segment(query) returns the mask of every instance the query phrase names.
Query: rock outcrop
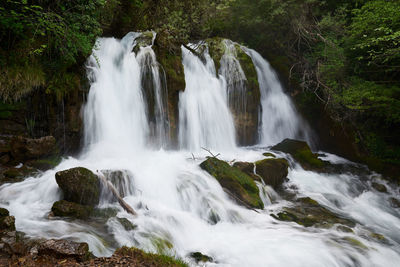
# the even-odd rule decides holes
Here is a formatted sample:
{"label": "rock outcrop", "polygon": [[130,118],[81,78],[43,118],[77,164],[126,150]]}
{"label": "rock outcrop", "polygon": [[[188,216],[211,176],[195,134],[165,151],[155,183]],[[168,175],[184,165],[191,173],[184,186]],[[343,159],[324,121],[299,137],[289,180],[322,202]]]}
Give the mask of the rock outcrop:
{"label": "rock outcrop", "polygon": [[248,175],[237,168],[231,166],[227,163],[214,157],[210,157],[205,161],[200,164],[200,167],[216,178],[223,188],[227,190],[230,194],[239,204],[244,205],[248,207],[255,208],[263,208],[263,203],[259,196],[259,190],[253,179]]}
{"label": "rock outcrop", "polygon": [[271,186],[275,189],[279,188],[283,183],[288,174],[288,167],[289,165],[286,159],[281,158],[279,159],[266,159],[259,161],[255,162],[256,168],[256,173],[263,179],[264,183]]}

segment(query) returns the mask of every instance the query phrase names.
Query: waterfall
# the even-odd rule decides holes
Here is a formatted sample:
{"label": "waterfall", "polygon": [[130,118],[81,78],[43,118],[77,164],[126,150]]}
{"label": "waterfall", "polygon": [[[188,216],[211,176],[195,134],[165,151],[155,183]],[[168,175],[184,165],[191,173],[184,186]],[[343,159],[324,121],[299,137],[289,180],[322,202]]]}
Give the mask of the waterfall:
{"label": "waterfall", "polygon": [[[179,142],[182,150],[161,150],[168,142],[169,125],[165,100],[167,96],[163,71],[156,59],[150,43],[143,44],[141,33],[130,33],[122,39],[99,38],[87,65],[90,90],[87,103],[84,107],[85,139],[85,150],[78,158],[68,157],[53,169],[38,173],[17,183],[0,185],[0,207],[6,207],[16,219],[16,228],[32,238],[65,239],[88,243],[95,256],[110,256],[117,247],[134,246],[149,252],[173,255],[184,260],[191,266],[247,266],[251,267],[268,266],[318,267],[323,266],[397,266],[400,261],[400,208],[391,206],[390,201],[399,197],[398,187],[382,180],[378,174],[367,171],[364,167],[325,152],[323,159],[344,168],[345,172],[319,173],[305,170],[287,154],[268,150],[265,146],[287,137],[299,137],[308,138],[302,122],[289,98],[284,93],[277,77],[267,62],[254,50],[242,47],[253,60],[258,76],[261,91],[260,114],[261,146],[240,148],[236,146],[234,112],[250,108],[245,106],[245,77],[230,42],[225,42],[226,48],[218,75],[207,49],[202,52],[202,59],[182,46],[182,51],[186,88],[179,96]],[[266,159],[263,152],[270,152],[289,161],[288,178],[278,192],[261,182],[257,182],[265,209],[248,209],[240,205],[227,193],[216,179],[198,166],[208,155],[201,147],[222,153],[217,157],[227,162],[256,162]],[[55,179],[55,173],[78,166],[102,173],[129,205],[138,213],[135,217],[122,209],[113,196],[104,187],[96,211],[112,210],[113,215],[85,220],[67,219],[52,216],[50,211],[54,202],[63,198]],[[272,216],[284,211],[284,207],[297,208],[294,198],[309,197],[319,202],[321,207],[356,223],[352,229],[328,222],[321,227],[305,227],[294,222],[277,220]],[[191,256],[196,251],[213,258],[213,262],[195,262]],[[371,187],[371,179],[386,185],[387,193],[381,193]],[[128,230],[121,222],[122,217],[136,226]]]}
{"label": "waterfall", "polygon": [[[152,46],[147,46],[145,47],[140,47],[137,57],[138,62],[141,68],[141,79],[142,91],[147,104],[147,112],[150,124],[150,139],[149,143],[156,148],[163,147],[168,147],[170,139],[169,134],[170,130],[167,106],[167,93],[165,73],[161,70],[163,69],[157,61],[155,53],[152,48]],[[154,38],[156,36],[154,32]]]}
{"label": "waterfall", "polygon": [[85,130],[85,140],[86,146],[99,144],[103,147],[106,143],[111,146],[120,145],[119,150],[126,151],[141,149],[148,143],[155,147],[167,147],[169,140],[169,130],[167,106],[167,94],[165,76],[160,74],[160,68],[151,45],[140,47],[137,55],[132,51],[137,43],[137,39],[141,37],[141,33],[130,33],[120,40],[113,38],[99,38],[87,64],[88,72],[88,77],[91,83],[91,87],[84,112]]}
{"label": "waterfall", "polygon": [[180,147],[196,151],[202,148],[221,150],[230,150],[236,147],[235,142],[235,129],[232,116],[228,107],[227,98],[226,81],[221,77],[217,78],[214,64],[206,48],[203,54],[205,62],[182,46],[182,52],[185,78],[186,86],[185,91],[180,94],[179,103],[179,137]]}
{"label": "waterfall", "polygon": [[302,120],[295,108],[291,100],[284,92],[281,84],[276,74],[267,61],[256,51],[245,47],[241,47],[251,58],[256,68],[261,96],[261,111],[259,123],[259,137],[261,145],[273,145],[286,138],[301,139],[307,140],[309,144],[313,144],[309,131],[306,125]]}

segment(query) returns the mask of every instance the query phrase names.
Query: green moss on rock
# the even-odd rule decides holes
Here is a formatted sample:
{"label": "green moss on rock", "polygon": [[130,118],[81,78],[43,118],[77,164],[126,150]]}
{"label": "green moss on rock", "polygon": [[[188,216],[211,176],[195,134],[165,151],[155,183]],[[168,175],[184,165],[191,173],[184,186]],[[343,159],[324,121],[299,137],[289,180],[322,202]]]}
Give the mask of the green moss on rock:
{"label": "green moss on rock", "polygon": [[209,256],[205,255],[200,252],[193,252],[188,255],[196,261],[196,263],[203,262],[213,262],[213,258]]}
{"label": "green moss on rock", "polygon": [[216,158],[212,157],[201,163],[200,167],[216,178],[223,188],[229,191],[235,198],[239,199],[241,203],[254,208],[263,208],[263,204],[259,196],[259,191],[253,179],[248,175],[237,168],[231,166],[227,163],[223,161]]}
{"label": "green moss on rock", "polygon": [[265,184],[269,185],[276,189],[280,186],[281,186],[288,174],[288,167],[289,165],[286,159],[281,158],[279,159],[266,159],[259,161],[255,162],[256,168],[256,173],[261,176]]}
{"label": "green moss on rock", "polygon": [[323,171],[326,166],[327,166],[327,162],[323,161],[318,158],[317,154],[312,153],[310,148],[306,142],[290,139],[285,139],[280,143],[272,147],[271,149],[284,152],[290,154],[304,169],[308,170],[319,171]]}
{"label": "green moss on rock", "polygon": [[64,217],[68,217],[82,219],[87,219],[93,212],[93,208],[89,206],[82,205],[75,203],[63,200],[62,200],[55,202],[52,207],[52,211],[55,216]]}
{"label": "green moss on rock", "polygon": [[69,201],[84,205],[96,205],[99,203],[100,191],[100,182],[98,178],[94,173],[87,169],[82,167],[73,168],[55,173],[57,183],[62,190],[64,194],[64,199]]}

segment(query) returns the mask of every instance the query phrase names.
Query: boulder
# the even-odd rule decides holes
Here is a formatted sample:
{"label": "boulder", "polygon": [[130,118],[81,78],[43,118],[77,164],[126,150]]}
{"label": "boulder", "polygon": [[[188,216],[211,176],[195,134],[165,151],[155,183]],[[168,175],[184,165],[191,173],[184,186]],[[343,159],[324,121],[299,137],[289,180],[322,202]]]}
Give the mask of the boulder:
{"label": "boulder", "polygon": [[256,173],[263,179],[264,183],[271,186],[275,189],[281,186],[288,174],[288,167],[289,165],[286,159],[281,158],[279,159],[266,159],[256,162]]}
{"label": "boulder", "polygon": [[0,209],[0,232],[7,231],[15,231],[15,217],[9,215],[9,211],[7,209],[1,208]]}
{"label": "boulder", "polygon": [[121,224],[126,231],[130,231],[136,229],[137,227],[137,225],[135,225],[126,218],[124,218],[116,217],[117,221]]}
{"label": "boulder", "polygon": [[235,167],[248,174],[253,173],[254,173],[254,163],[246,162],[235,162],[233,165],[233,167]]}
{"label": "boulder", "polygon": [[208,262],[213,262],[213,258],[209,256],[205,255],[200,252],[193,252],[188,255],[196,261],[196,263],[203,262],[203,263]]}
{"label": "boulder", "polygon": [[283,221],[291,221],[303,226],[308,227],[312,226],[322,228],[330,228],[336,224],[340,224],[344,225],[348,227],[354,227],[355,223],[334,213],[323,207],[316,201],[308,197],[303,198],[299,198],[293,207],[284,207],[277,215],[271,214],[273,218]]}
{"label": "boulder", "polygon": [[36,139],[26,138],[21,136],[17,136],[12,139],[10,144],[11,148],[10,150],[13,158],[18,161],[25,161],[31,159],[35,159],[54,153],[56,150],[56,140],[53,136],[49,136],[43,137]]}
{"label": "boulder", "polygon": [[100,193],[100,182],[98,178],[94,173],[87,169],[82,167],[79,167],[57,172],[55,176],[57,183],[63,192],[64,194],[64,200],[84,205],[96,205],[99,203]]}
{"label": "boulder", "polygon": [[223,188],[227,190],[231,195],[239,204],[244,205],[248,207],[255,208],[263,208],[263,203],[259,196],[259,190],[253,179],[248,175],[237,168],[231,166],[227,163],[214,157],[211,157],[206,160],[200,164],[200,167],[216,178]]}
{"label": "boulder", "polygon": [[379,192],[383,193],[387,193],[387,189],[385,185],[379,183],[373,182],[372,183],[372,187]]}
{"label": "boulder", "polygon": [[91,206],[87,206],[67,201],[63,200],[61,200],[54,203],[51,210],[55,216],[65,217],[69,217],[81,219],[85,219],[89,217],[93,212],[93,208]]}
{"label": "boulder", "polygon": [[306,142],[290,139],[285,139],[280,143],[276,145],[271,148],[273,150],[284,152],[289,154],[306,170],[319,171],[323,171],[328,164],[328,163],[319,159],[317,154],[312,153],[311,149]]}
{"label": "boulder", "polygon": [[66,240],[60,240],[50,239],[52,240],[47,240],[41,243],[39,247],[38,251],[40,255],[47,255],[63,259],[68,258],[73,258],[82,261],[89,259],[91,257],[91,253],[89,252],[89,248],[87,243],[80,243],[72,241]]}

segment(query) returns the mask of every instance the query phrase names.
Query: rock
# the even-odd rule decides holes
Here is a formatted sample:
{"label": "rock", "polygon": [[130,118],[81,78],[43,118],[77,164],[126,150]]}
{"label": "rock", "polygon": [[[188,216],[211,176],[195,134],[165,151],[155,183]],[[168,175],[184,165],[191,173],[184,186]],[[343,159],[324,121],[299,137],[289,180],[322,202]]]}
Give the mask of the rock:
{"label": "rock", "polygon": [[55,216],[65,217],[69,217],[81,219],[85,219],[89,217],[93,212],[93,208],[90,206],[86,206],[71,202],[63,200],[61,200],[54,203],[51,210]]}
{"label": "rock", "polygon": [[153,42],[154,34],[156,34],[151,31],[144,31],[146,32],[142,32],[140,36],[136,38],[136,45],[134,49],[135,53],[137,53],[141,47],[144,47],[151,46]]}
{"label": "rock", "polygon": [[58,240],[53,239],[42,242],[40,245],[38,251],[40,255],[46,254],[45,255],[53,256],[59,258],[74,258],[81,261],[87,260],[91,257],[91,253],[89,252],[89,248],[87,243],[80,243],[72,241],[64,240]]}
{"label": "rock", "polygon": [[233,165],[233,167],[235,167],[244,172],[248,174],[254,173],[254,163],[246,162],[235,162]]}
{"label": "rock", "polygon": [[203,254],[199,252],[193,252],[188,255],[196,261],[196,263],[203,262],[213,262],[213,258],[209,256]]}
{"label": "rock", "polygon": [[290,154],[305,170],[320,171],[324,171],[324,169],[328,163],[319,159],[317,154],[312,153],[310,148],[306,142],[290,139],[285,139],[280,143],[276,145],[271,148],[272,150],[281,151]]}
{"label": "rock", "polygon": [[308,198],[301,198],[296,202],[294,207],[284,207],[282,212],[280,212],[276,215],[272,214],[271,216],[279,220],[284,221],[291,221],[303,226],[308,227],[312,226],[322,228],[331,228],[335,224],[340,224],[344,225],[348,227],[354,227],[355,223],[347,219],[335,214],[327,209],[319,205],[317,201],[307,197]]}
{"label": "rock", "polygon": [[273,154],[269,152],[267,152],[262,154],[264,155],[262,156],[275,158],[277,157]]}
{"label": "rock", "polygon": [[126,231],[130,231],[135,229],[138,227],[132,223],[126,218],[121,218],[117,217],[118,222],[123,226]]}
{"label": "rock", "polygon": [[112,217],[116,217],[117,215],[119,210],[118,209],[109,207],[110,208],[95,208],[93,211],[92,216],[98,218],[107,220]]}
{"label": "rock", "polygon": [[371,183],[373,184],[371,184],[373,188],[379,192],[383,193],[387,193],[387,189],[385,185],[379,183],[373,182]]}
{"label": "rock", "polygon": [[29,159],[36,159],[50,154],[55,152],[56,148],[56,139],[52,136],[48,136],[36,139],[32,139],[18,136],[11,139],[11,154],[14,159],[18,161],[25,161]]}
{"label": "rock", "polygon": [[276,189],[282,185],[284,181],[288,174],[288,167],[289,165],[286,159],[281,158],[279,159],[266,159],[256,162],[256,173],[261,176],[265,184],[269,185]]}
{"label": "rock", "polygon": [[15,231],[15,217],[9,215],[9,211],[7,209],[1,208],[0,209],[0,232],[9,231]]}
{"label": "rock", "polygon": [[237,168],[229,166],[231,165],[214,157],[211,157],[206,160],[200,164],[200,167],[216,178],[223,188],[225,188],[231,195],[239,204],[254,208],[263,208],[263,203],[259,196],[259,192],[258,188],[252,178],[248,175]]}
{"label": "rock", "polygon": [[391,206],[395,208],[400,208],[400,200],[396,198],[391,197],[389,200]]}
{"label": "rock", "polygon": [[94,173],[87,169],[82,167],[78,167],[76,168],[70,169],[58,172],[55,175],[57,183],[63,192],[64,194],[64,199],[68,201],[73,202],[84,205],[96,205],[99,203],[100,191],[100,182],[98,178]]}

